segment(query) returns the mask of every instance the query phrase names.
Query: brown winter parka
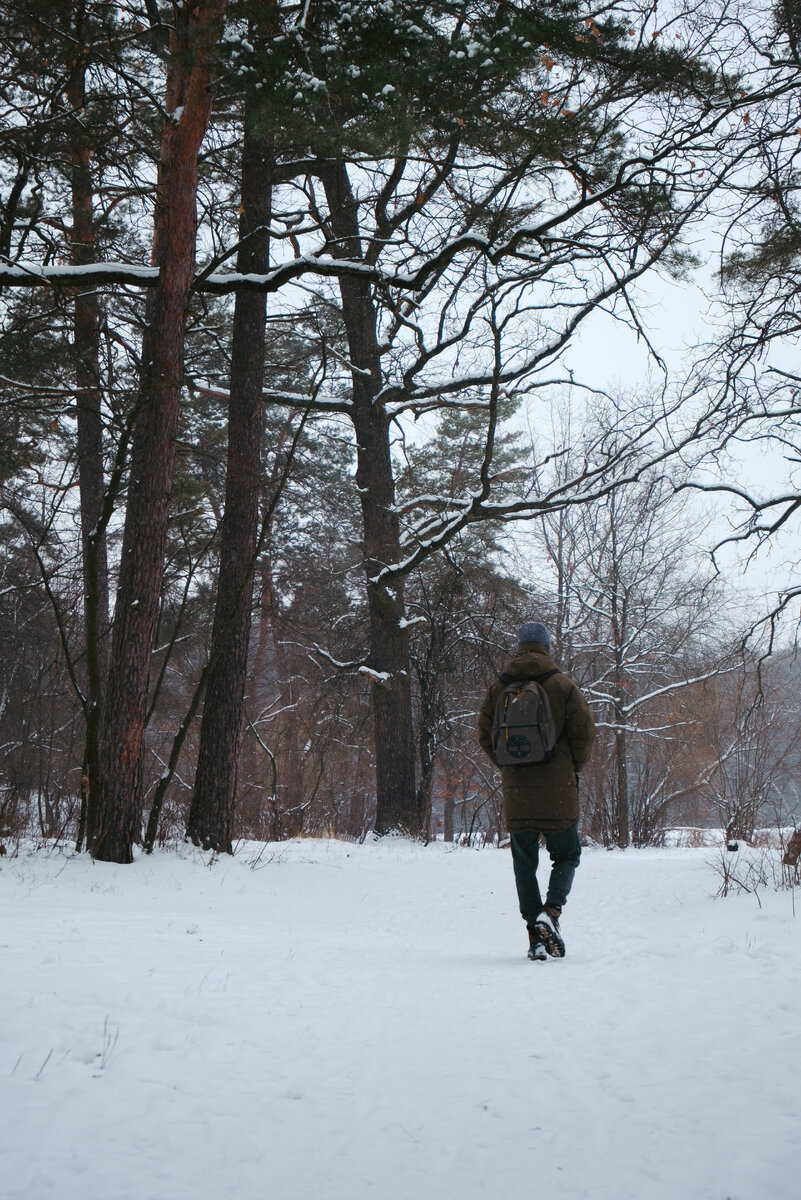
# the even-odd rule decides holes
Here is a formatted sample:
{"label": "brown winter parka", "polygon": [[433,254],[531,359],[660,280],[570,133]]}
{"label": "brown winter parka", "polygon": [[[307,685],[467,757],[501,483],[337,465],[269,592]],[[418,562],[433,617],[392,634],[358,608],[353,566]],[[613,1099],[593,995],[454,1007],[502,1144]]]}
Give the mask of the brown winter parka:
{"label": "brown winter parka", "polygon": [[[555,723],[557,738],[555,752],[547,762],[524,766],[505,766],[501,768],[504,819],[509,832],[531,831],[560,832],[579,819],[579,804],[577,775],[589,759],[595,736],[595,726],[587,703],[578,687],[565,675],[560,672],[542,681]],[[545,646],[535,643],[522,643],[505,668],[504,674],[515,680],[535,679],[558,668]],[[480,746],[494,763],[492,728],[496,704],[505,685],[499,678],[490,685],[479,714],[478,737]]]}

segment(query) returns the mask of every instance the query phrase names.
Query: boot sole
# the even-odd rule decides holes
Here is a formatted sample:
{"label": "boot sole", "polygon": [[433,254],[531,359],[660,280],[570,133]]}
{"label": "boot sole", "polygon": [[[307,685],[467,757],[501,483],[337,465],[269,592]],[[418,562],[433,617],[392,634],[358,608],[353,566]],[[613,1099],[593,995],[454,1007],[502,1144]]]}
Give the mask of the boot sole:
{"label": "boot sole", "polygon": [[534,927],[538,934],[540,943],[544,946],[547,954],[552,957],[559,958],[565,957],[565,944],[560,935],[553,930],[550,926],[544,923],[537,922]]}

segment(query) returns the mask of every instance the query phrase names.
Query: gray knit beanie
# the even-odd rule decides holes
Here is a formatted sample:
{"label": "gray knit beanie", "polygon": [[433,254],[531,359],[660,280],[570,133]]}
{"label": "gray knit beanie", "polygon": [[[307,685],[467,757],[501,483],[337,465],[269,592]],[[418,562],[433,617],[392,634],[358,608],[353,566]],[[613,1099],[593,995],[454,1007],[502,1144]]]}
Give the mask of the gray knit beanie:
{"label": "gray knit beanie", "polygon": [[550,634],[544,625],[538,622],[526,622],[520,626],[518,633],[518,643],[537,643],[545,646],[550,653],[551,650],[551,638]]}

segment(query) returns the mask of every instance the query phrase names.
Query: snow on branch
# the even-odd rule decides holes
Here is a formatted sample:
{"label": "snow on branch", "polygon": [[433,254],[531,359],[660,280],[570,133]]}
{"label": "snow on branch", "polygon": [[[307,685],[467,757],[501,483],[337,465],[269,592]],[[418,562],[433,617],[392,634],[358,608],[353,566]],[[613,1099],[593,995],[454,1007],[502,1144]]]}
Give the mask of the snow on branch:
{"label": "snow on branch", "polygon": [[[329,398],[310,394],[293,392],[281,389],[264,389],[262,394],[265,402],[298,409],[309,410],[316,412],[342,413],[351,412],[352,402],[341,398]],[[222,388],[188,382],[187,386],[192,392],[225,402],[230,401],[230,390]]]}
{"label": "snow on branch", "polygon": [[[487,239],[471,235],[462,235],[447,243],[433,256],[425,260],[411,273],[400,271],[387,272],[356,260],[322,257],[323,252],[299,255],[264,274],[233,272],[199,273],[193,285],[194,291],[220,295],[242,291],[275,292],[287,284],[306,275],[329,277],[359,277],[373,283],[404,290],[417,291],[428,275],[441,269],[442,265],[467,249],[482,252],[490,251]],[[158,267],[112,262],[79,265],[42,265],[30,262],[0,264],[0,285],[15,287],[125,284],[142,287],[155,287],[159,282],[160,272]]]}
{"label": "snow on branch", "polygon": [[359,673],[368,676],[374,683],[383,684],[388,682],[392,677],[390,673],[386,672],[379,672],[363,665],[358,668]]}
{"label": "snow on branch", "polygon": [[157,285],[159,278],[159,268],[119,262],[107,262],[82,265],[42,265],[34,263],[0,263],[0,284],[13,287],[52,286],[72,286],[89,283],[98,285],[116,283],[130,284],[143,287],[152,287]]}
{"label": "snow on branch", "polygon": [[[605,728],[617,733],[626,733],[648,735],[654,735],[673,732],[694,723],[689,721],[679,721],[653,727],[645,727],[612,721],[595,720],[596,728]],[[672,740],[668,738],[662,740]]]}
{"label": "snow on branch", "polygon": [[364,671],[368,669],[364,667],[364,658],[347,662],[341,662],[337,660],[328,652],[315,643],[313,646],[313,651],[338,670],[346,671],[352,670]]}
{"label": "snow on branch", "polygon": [[0,375],[0,386],[12,388],[23,391],[31,395],[53,398],[61,397],[72,400],[75,393],[75,388],[37,385],[24,382]]}
{"label": "snow on branch", "polygon": [[688,687],[715,677],[729,673],[738,669],[738,663],[724,667],[717,667],[703,674],[687,679],[679,680],[656,689],[621,706],[622,711],[627,714],[634,712],[638,708],[657,697],[665,695],[678,689]]}

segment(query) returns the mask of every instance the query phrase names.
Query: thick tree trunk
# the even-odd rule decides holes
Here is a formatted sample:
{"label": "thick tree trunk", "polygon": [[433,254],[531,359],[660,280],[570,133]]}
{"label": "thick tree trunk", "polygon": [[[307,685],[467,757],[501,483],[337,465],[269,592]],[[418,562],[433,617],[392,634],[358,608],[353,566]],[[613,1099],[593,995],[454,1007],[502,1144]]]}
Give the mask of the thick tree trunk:
{"label": "thick tree trunk", "polygon": [[[339,286],[353,372],[353,416],[357,447],[357,481],[362,509],[370,634],[369,668],[375,672],[373,690],[377,809],[376,828],[379,833],[399,830],[419,837],[424,831],[422,800],[416,788],[416,752],[413,729],[410,662],[408,636],[404,623],[403,581],[398,578],[391,584],[376,581],[383,567],[400,559],[400,526],[394,510],[395,497],[388,415],[377,399],[381,388],[380,356],[377,339],[377,315],[368,283],[343,277]],[[347,256],[362,258],[357,205],[351,190],[346,167],[341,163],[323,169],[322,175],[334,234]]]}
{"label": "thick tree trunk", "polygon": [[[85,716],[86,728],[82,785],[82,812],[80,850],[84,837],[90,846],[96,825],[97,806],[100,795],[100,737],[103,692],[108,658],[109,599],[106,537],[102,519],[104,492],[103,461],[103,436],[100,395],[99,338],[99,310],[97,293],[90,290],[76,293],[73,309],[73,350],[75,365],[77,451],[82,541],[82,570],[84,597],[84,625],[87,686]],[[71,263],[80,267],[95,260],[94,194],[91,165],[91,148],[76,122],[70,144],[72,216]],[[80,114],[85,102],[85,71],[82,58],[67,86],[67,99],[74,113]]]}
{"label": "thick tree trunk", "polygon": [[[264,293],[239,292],[236,297],[233,330],[226,489],[216,609],[194,792],[187,825],[187,835],[196,845],[231,854],[238,758],[250,635],[260,490],[266,302]],[[263,274],[268,270],[272,150],[257,134],[258,112],[251,101],[246,102],[242,174],[242,206],[237,271]]]}
{"label": "thick tree trunk", "polygon": [[207,128],[225,0],[198,0],[192,5],[174,6],[166,100],[167,117],[163,139],[154,225],[154,262],[160,269],[158,285],[149,296],[144,346],[140,404],[134,442],[103,726],[101,770],[102,790],[92,851],[97,859],[124,863],[132,861],[132,847],[141,832],[141,783],[150,663],[159,608],[183,368],[183,348],[186,314],[195,261],[197,174],[198,152]]}

